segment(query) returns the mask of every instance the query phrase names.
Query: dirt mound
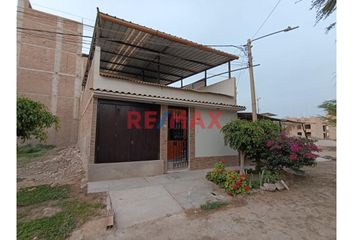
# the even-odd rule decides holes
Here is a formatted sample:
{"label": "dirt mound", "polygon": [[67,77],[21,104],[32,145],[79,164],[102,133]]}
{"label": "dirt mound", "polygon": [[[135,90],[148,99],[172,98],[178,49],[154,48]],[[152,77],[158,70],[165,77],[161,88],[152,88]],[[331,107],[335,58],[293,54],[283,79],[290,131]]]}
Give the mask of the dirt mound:
{"label": "dirt mound", "polygon": [[35,161],[20,168],[18,168],[17,175],[18,179],[22,179],[17,184],[17,188],[27,187],[46,184],[55,185],[72,184],[77,185],[81,185],[84,181],[85,177],[85,173],[82,166],[82,162],[79,151],[76,147],[72,146],[58,151],[58,153],[54,155],[51,155],[39,161]]}

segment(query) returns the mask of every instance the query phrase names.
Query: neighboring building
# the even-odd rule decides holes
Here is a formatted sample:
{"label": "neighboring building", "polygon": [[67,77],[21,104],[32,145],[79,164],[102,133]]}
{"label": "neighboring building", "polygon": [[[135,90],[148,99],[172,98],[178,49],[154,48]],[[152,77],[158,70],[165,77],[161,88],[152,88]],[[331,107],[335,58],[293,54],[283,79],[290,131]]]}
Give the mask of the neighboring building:
{"label": "neighboring building", "polygon": [[[191,169],[210,168],[218,161],[223,160],[229,165],[237,163],[238,157],[237,152],[224,145],[224,141],[219,129],[214,125],[213,116],[219,116],[218,121],[221,125],[237,117],[235,113],[246,108],[236,105],[236,93],[235,79],[233,78],[208,86],[198,84],[197,89],[192,86],[177,88],[167,86],[187,77],[235,60],[237,56],[223,52],[139,25],[98,12],[91,49],[85,75],[82,84],[83,89],[80,106],[79,147],[86,161],[89,181],[141,176],[156,175],[180,169]],[[135,126],[130,127],[133,112],[135,120],[139,119],[138,124],[142,125],[140,130]],[[149,128],[143,125],[151,120],[152,115],[156,120],[153,125],[162,126]],[[187,116],[185,125],[170,116]],[[213,128],[207,128],[212,122]],[[145,113],[151,113],[150,117]],[[195,128],[193,122],[197,122]]]}
{"label": "neighboring building", "polygon": [[290,136],[306,137],[313,139],[325,139],[336,140],[336,126],[330,124],[325,120],[320,117],[308,117],[306,118],[288,118],[288,120],[299,122],[299,124],[294,123],[287,126],[287,130]]}
{"label": "neighboring building", "polygon": [[81,37],[83,29],[81,23],[32,9],[28,0],[19,0],[17,12],[17,92],[18,96],[25,96],[40,102],[44,104],[50,111],[59,117],[60,121],[60,128],[57,133],[53,128],[49,130],[47,143],[62,146],[72,145],[77,143],[77,139],[79,119],[79,107],[81,84],[83,73],[83,65]]}

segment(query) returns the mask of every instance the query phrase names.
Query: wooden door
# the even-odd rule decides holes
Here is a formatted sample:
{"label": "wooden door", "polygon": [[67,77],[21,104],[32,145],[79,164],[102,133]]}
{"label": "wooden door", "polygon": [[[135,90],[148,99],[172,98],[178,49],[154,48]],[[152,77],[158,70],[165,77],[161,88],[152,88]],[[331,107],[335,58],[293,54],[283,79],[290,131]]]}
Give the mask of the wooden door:
{"label": "wooden door", "polygon": [[[144,125],[145,119],[144,113],[147,111],[156,111],[156,116],[160,115],[160,105],[145,104],[106,100],[99,100],[98,104],[96,136],[96,146],[95,163],[102,163],[125,162],[134,161],[155,160],[159,160],[159,130],[156,126],[152,129],[145,129]],[[140,128],[128,128],[128,115],[129,111],[137,112],[141,115]]]}

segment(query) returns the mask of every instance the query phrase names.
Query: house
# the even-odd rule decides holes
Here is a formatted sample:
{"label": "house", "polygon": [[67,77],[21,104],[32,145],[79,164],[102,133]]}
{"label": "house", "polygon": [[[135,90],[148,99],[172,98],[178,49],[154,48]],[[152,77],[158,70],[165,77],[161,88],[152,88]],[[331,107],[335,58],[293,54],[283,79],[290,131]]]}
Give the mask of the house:
{"label": "house", "polygon": [[[180,38],[98,12],[94,31],[94,35],[82,84],[78,145],[84,157],[89,181],[93,181],[131,177],[156,175],[176,170],[210,168],[218,161],[222,160],[229,165],[237,163],[237,152],[224,145],[223,137],[220,132],[220,126],[237,117],[237,112],[246,108],[236,105],[236,94],[235,77],[208,86],[205,78],[191,85],[183,86],[183,79],[196,74],[204,72],[206,77],[208,69],[229,63],[239,57],[223,52]],[[181,88],[169,86],[179,80]]]}
{"label": "house", "polygon": [[[89,181],[156,175],[170,171],[194,169],[211,168],[215,162],[222,160],[228,165],[236,165],[238,158],[237,152],[224,145],[224,141],[220,129],[225,123],[237,117],[237,112],[246,108],[236,105],[236,93],[235,78],[231,77],[231,61],[238,59],[237,56],[142,26],[98,12],[89,55],[82,54],[82,44],[83,24],[72,20],[32,9],[28,0],[18,0],[17,43],[17,94],[39,101],[60,118],[61,127],[58,132],[50,128],[47,143],[63,147],[73,145],[78,145],[83,158],[83,163]],[[224,64],[228,67],[228,79],[214,84],[208,84],[208,70]],[[184,79],[197,74],[205,75],[201,80],[188,84],[184,84]],[[180,87],[171,87],[178,82]]]}
{"label": "house", "polygon": [[329,124],[326,120],[320,117],[307,117],[303,118],[288,118],[288,120],[298,122],[300,123],[296,124],[289,124],[287,127],[287,132],[288,132],[290,136],[307,137],[307,138],[319,140],[319,139],[323,139],[336,140],[336,126],[334,125]]}

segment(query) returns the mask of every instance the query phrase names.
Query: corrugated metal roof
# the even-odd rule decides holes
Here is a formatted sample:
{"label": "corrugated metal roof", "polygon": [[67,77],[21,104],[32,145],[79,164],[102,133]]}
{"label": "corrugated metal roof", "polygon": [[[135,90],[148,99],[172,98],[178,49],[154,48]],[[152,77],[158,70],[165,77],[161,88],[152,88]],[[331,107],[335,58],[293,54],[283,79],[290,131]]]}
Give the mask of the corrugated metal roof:
{"label": "corrugated metal roof", "polygon": [[[202,104],[211,105],[222,107],[226,107],[234,109],[236,111],[242,111],[246,109],[244,106],[235,105],[231,104],[228,104],[217,102],[203,101],[191,99],[187,99],[171,97],[162,96],[158,95],[142,94],[137,93],[120,91],[116,91],[104,89],[94,88],[89,89],[92,90],[96,92],[100,92],[113,93],[121,95],[139,96],[149,98],[160,99],[181,101],[184,102],[189,102]],[[184,89],[180,89],[184,91],[186,90]]]}
{"label": "corrugated metal roof", "polygon": [[[97,16],[93,43],[101,47],[101,54],[100,71],[111,74],[120,75],[125,75],[137,78],[147,82],[153,82],[166,85],[228,62],[239,58],[238,56],[227,53],[193,42],[165,33],[99,12]],[[90,51],[93,51],[93,46]]]}

